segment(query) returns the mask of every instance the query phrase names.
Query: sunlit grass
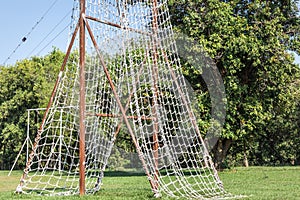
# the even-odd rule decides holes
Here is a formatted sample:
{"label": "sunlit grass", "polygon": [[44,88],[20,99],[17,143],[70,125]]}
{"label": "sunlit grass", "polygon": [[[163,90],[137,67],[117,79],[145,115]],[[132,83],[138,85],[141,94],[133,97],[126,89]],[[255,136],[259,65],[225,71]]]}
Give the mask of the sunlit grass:
{"label": "sunlit grass", "polygon": [[300,167],[251,167],[249,168],[237,168],[220,173],[221,180],[223,181],[225,188],[229,191],[234,194],[240,194],[247,195],[249,200],[300,200]]}
{"label": "sunlit grass", "polygon": [[[300,200],[300,167],[251,167],[249,168],[236,168],[224,171],[219,173],[220,177],[224,184],[226,190],[232,194],[241,195],[247,195],[246,200]],[[15,171],[8,177],[8,171],[0,171],[0,199],[78,199],[82,200],[83,199],[105,199],[154,199],[149,183],[146,177],[142,174],[114,173],[111,172],[107,173],[103,181],[102,189],[94,195],[89,195],[84,197],[74,196],[49,197],[41,196],[36,197],[29,195],[13,194],[22,174],[22,171]],[[160,199],[169,199],[164,197]]]}

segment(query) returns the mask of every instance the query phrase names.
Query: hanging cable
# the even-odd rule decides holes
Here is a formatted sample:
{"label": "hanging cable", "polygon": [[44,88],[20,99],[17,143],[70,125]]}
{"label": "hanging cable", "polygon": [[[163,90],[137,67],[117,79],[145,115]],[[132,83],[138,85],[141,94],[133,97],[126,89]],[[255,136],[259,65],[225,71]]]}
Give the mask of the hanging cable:
{"label": "hanging cable", "polygon": [[21,40],[21,41],[12,52],[7,58],[4,62],[3,65],[5,66],[7,61],[8,61],[22,44],[27,41],[27,40],[29,36],[33,31],[49,12],[54,6],[57,2],[59,0],[55,0],[52,4],[42,16],[31,29]]}
{"label": "hanging cable", "polygon": [[[27,56],[28,57],[44,42],[56,29],[63,21],[67,16],[68,18],[68,16],[72,11],[74,9],[72,9],[57,23],[51,30],[38,44],[39,45],[36,45],[33,49]],[[66,28],[62,29],[65,30],[65,29]],[[59,35],[61,33],[60,31]],[[53,40],[54,39],[50,40],[53,41]],[[55,38],[57,37],[56,35]]]}
{"label": "hanging cable", "polygon": [[61,30],[57,35],[44,46],[37,54],[38,55],[46,48],[61,34],[62,34],[64,30],[68,28],[70,26],[71,22]]}

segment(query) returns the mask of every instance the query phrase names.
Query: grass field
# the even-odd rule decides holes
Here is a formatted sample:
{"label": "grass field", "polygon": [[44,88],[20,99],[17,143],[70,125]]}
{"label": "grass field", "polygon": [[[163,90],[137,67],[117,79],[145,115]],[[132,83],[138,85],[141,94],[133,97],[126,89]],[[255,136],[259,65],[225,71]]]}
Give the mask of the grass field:
{"label": "grass field", "polygon": [[[248,168],[236,168],[218,173],[222,180],[227,191],[233,194],[240,195],[246,195],[245,200],[300,200],[300,167],[252,167]],[[27,195],[18,195],[13,193],[17,185],[21,175],[22,171],[14,171],[11,176],[7,176],[8,171],[0,171],[0,200],[9,199],[57,199],[77,199],[84,200],[99,199],[103,200],[114,199],[134,199],[138,200],[143,199],[154,199],[148,182],[145,176],[138,175],[130,176],[125,176],[125,174],[115,173],[107,173],[107,175],[104,179],[101,191],[94,195],[81,197],[77,196],[61,197],[40,197],[42,196],[35,197]],[[164,197],[160,199],[169,199]]]}

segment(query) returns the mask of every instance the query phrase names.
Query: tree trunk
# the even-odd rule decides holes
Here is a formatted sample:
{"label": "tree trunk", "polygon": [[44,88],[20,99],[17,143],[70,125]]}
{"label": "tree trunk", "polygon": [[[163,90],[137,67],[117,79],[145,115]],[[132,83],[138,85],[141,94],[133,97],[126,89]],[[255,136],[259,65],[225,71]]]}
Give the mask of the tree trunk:
{"label": "tree trunk", "polygon": [[249,165],[247,155],[246,144],[245,140],[243,145],[244,147],[243,151],[245,152],[243,152],[244,156],[243,162],[245,167],[249,167]]}
{"label": "tree trunk", "polygon": [[214,147],[213,150],[213,158],[216,170],[221,170],[225,167],[221,165],[224,161],[226,157],[228,151],[232,143],[232,140],[230,139],[219,139],[217,143]]}
{"label": "tree trunk", "polygon": [[244,157],[243,162],[245,167],[249,167],[248,159],[247,158],[247,154],[245,150],[244,153]]}

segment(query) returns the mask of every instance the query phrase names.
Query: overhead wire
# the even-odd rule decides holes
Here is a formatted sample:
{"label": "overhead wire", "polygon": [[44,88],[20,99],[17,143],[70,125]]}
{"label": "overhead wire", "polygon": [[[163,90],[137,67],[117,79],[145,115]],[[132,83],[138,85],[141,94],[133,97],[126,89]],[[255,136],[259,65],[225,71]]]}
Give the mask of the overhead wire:
{"label": "overhead wire", "polygon": [[[32,55],[33,52],[37,50],[42,43],[53,33],[56,29],[72,11],[74,9],[72,9],[58,22],[44,38],[39,42],[27,56],[28,58],[31,54]],[[47,45],[43,47],[42,50],[39,51],[38,54],[43,51],[46,47],[58,37],[70,24],[70,23],[65,27],[52,39],[51,40],[50,42],[46,44]]]}
{"label": "overhead wire", "polygon": [[46,44],[37,54],[38,55],[47,47],[61,34],[63,33],[65,29],[66,29],[70,26],[71,22],[65,26],[56,36],[55,34],[55,37]]}
{"label": "overhead wire", "polygon": [[27,34],[22,38],[20,42],[12,52],[7,58],[4,62],[3,65],[5,66],[8,60],[11,59],[11,58],[22,44],[27,41],[27,40],[30,35],[34,30],[40,23],[49,12],[54,6],[58,1],[59,0],[55,0],[46,11],[42,16],[35,24]]}

